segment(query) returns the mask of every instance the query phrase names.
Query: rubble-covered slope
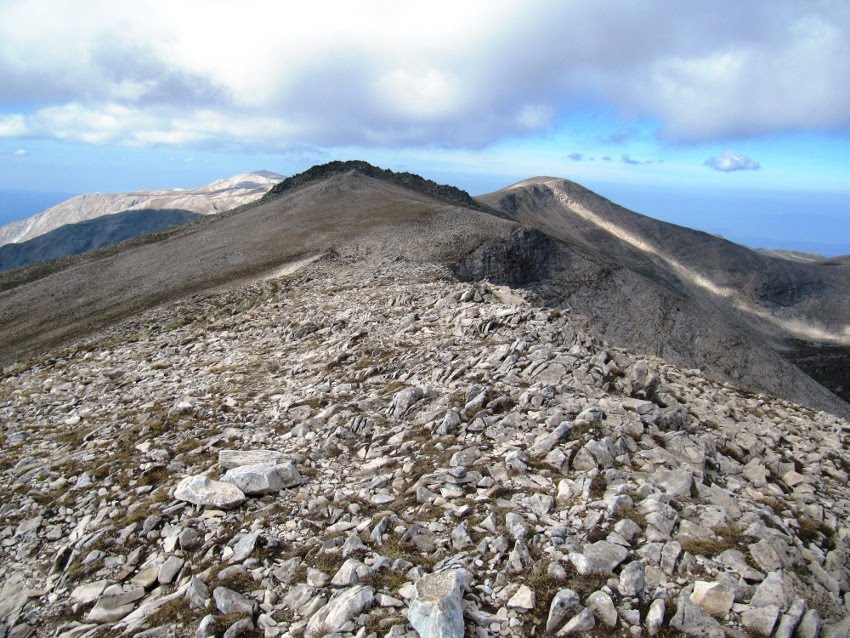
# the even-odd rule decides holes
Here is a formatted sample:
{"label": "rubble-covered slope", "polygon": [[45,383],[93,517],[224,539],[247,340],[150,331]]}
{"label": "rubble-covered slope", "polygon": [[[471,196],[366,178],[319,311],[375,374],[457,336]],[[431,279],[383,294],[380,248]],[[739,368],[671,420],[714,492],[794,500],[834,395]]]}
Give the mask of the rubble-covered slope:
{"label": "rubble-covered slope", "polygon": [[0,449],[0,617],[8,636],[317,636],[328,635],[387,636],[672,635],[846,635],[850,624],[848,457],[850,425],[837,418],[716,383],[656,359],[640,360],[593,340],[580,319],[538,306],[532,294],[484,284],[458,283],[444,268],[395,260],[375,263],[328,257],[289,276],[162,306],[47,356],[6,368],[0,387],[3,443]]}
{"label": "rubble-covered slope", "polygon": [[452,263],[491,239],[506,235],[516,224],[481,211],[457,207],[352,170],[283,193],[261,203],[175,227],[152,240],[114,247],[74,258],[58,270],[33,268],[0,274],[0,366],[83,335],[162,303],[182,299],[199,292],[267,276],[290,263],[335,250],[384,256],[398,254],[417,260]]}

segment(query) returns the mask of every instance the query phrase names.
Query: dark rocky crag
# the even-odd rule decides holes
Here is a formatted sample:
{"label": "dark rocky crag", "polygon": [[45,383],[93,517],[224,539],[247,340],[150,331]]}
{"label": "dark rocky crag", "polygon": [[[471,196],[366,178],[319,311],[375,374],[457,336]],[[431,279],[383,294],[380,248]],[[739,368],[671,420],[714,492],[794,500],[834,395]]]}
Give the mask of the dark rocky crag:
{"label": "dark rocky crag", "polygon": [[[353,160],[349,161],[336,161],[314,166],[300,174],[288,177],[272,188],[264,197],[266,201],[274,199],[282,193],[344,173],[355,171],[362,175],[382,180],[421,194],[433,199],[468,208],[479,210],[485,210],[484,206],[466,192],[454,186],[440,184],[409,172],[397,172],[387,169],[382,169],[363,161]],[[489,210],[498,215],[498,211]]]}
{"label": "dark rocky crag", "polygon": [[561,242],[568,249],[549,259],[545,276],[550,282],[546,296],[549,303],[570,308],[592,319],[596,333],[624,347],[662,357],[677,364],[695,366],[756,391],[765,391],[806,403],[832,401],[833,409],[847,415],[846,406],[833,401],[809,381],[799,382],[798,369],[802,369],[815,381],[842,398],[850,397],[836,374],[850,353],[847,318],[850,314],[850,297],[842,292],[850,287],[850,269],[832,260],[790,260],[740,246],[715,236],[652,219],[629,211],[570,181],[554,178],[534,178],[478,199]]}

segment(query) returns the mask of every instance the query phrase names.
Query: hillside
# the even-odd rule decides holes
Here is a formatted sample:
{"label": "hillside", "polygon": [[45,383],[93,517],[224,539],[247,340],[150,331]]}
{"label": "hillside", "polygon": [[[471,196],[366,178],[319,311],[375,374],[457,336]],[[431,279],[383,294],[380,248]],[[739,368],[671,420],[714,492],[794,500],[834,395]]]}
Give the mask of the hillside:
{"label": "hillside", "polygon": [[169,189],[137,191],[126,193],[89,193],[76,196],[33,216],[0,227],[0,245],[25,242],[68,224],[74,224],[106,215],[135,210],[180,210],[201,215],[213,214],[232,209],[260,198],[284,177],[268,171],[240,174],[230,178],[219,180],[198,189]]}
{"label": "hillside", "polygon": [[[513,637],[559,635],[827,638],[850,632],[850,508],[847,405],[796,367],[781,353],[782,326],[824,308],[823,331],[837,329],[828,311],[844,302],[827,294],[843,267],[776,258],[626,212],[576,185],[531,181],[471,206],[461,190],[355,163],[332,163],[293,178],[260,201],[100,250],[0,275],[0,468],[0,635],[75,638],[115,635],[187,638],[191,636]],[[841,349],[830,358],[805,339],[796,348],[842,384]],[[772,323],[747,309],[770,301],[787,309]],[[735,289],[735,296],[706,294],[718,281]],[[803,272],[817,285],[799,287]]]}
{"label": "hillside", "polygon": [[19,268],[46,261],[75,255],[109,246],[137,237],[157,232],[175,225],[182,224],[198,217],[195,213],[179,210],[151,210],[144,209],[104,215],[80,222],[64,225],[26,241],[0,246],[0,271]]}
{"label": "hillside", "polygon": [[[598,333],[622,345],[679,363],[710,368],[723,350],[740,349],[739,340],[760,343],[790,361],[801,364],[812,377],[848,400],[848,389],[832,375],[823,373],[811,357],[812,350],[830,351],[830,359],[850,363],[850,297],[843,292],[850,289],[850,269],[836,260],[793,260],[744,247],[706,233],[666,223],[629,211],[574,183],[556,178],[533,178],[479,198],[483,203],[503,211],[514,219],[562,241],[597,263],[591,283],[576,284],[574,263],[559,266],[552,302],[565,304],[594,319]],[[740,361],[726,370],[730,380],[758,374],[763,361],[744,354],[749,361]],[[627,285],[619,279],[634,279],[635,274],[650,284],[638,283],[624,296]],[[628,312],[614,312],[625,296],[633,298]],[[702,339],[713,340],[713,345],[695,343]],[[736,373],[742,366],[750,368],[750,373]]]}
{"label": "hillside", "polygon": [[74,336],[82,335],[157,304],[216,287],[264,277],[293,262],[334,250],[360,257],[371,254],[391,254],[424,261],[456,261],[490,239],[503,235],[514,224],[479,211],[459,208],[355,171],[345,171],[230,215],[174,229],[159,240],[101,254],[81,256],[59,272],[54,271],[0,293],[0,356],[5,363]]}

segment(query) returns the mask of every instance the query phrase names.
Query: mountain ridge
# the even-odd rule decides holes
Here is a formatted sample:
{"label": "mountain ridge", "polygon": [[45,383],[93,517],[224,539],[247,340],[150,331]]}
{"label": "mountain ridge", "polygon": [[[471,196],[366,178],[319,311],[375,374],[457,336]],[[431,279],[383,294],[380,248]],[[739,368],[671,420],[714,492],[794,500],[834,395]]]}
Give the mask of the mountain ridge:
{"label": "mountain ridge", "polygon": [[[122,249],[76,260],[69,274],[47,268],[27,282],[27,270],[15,274],[20,285],[6,285],[0,299],[0,341],[6,342],[7,357],[69,338],[151,306],[211,288],[243,282],[285,268],[286,264],[328,253],[356,262],[387,256],[422,263],[441,263],[458,277],[472,281],[485,279],[533,290],[551,307],[570,309],[589,318],[598,336],[636,351],[670,358],[681,365],[699,366],[720,379],[845,414],[848,405],[803,374],[781,352],[778,328],[753,328],[753,319],[725,306],[686,279],[665,259],[647,254],[616,235],[575,215],[567,216],[560,201],[550,192],[517,199],[524,207],[508,206],[487,195],[474,207],[453,203],[470,197],[462,190],[376,168],[364,163],[336,162],[312,168],[282,184],[261,200],[214,219],[199,220]],[[683,261],[694,245],[735,246],[702,233],[674,227],[623,209],[635,232],[647,224],[651,241],[687,236],[686,247],[672,255]],[[33,334],[37,327],[11,329],[48,297],[67,307],[67,318],[51,318],[47,307],[36,312],[44,337]],[[740,246],[740,255],[775,269],[779,263],[790,276],[811,266],[760,256]],[[570,191],[587,197],[603,218],[614,204],[577,184]],[[536,208],[538,216],[546,208],[549,227],[527,218],[517,219],[517,211]],[[150,281],[138,278],[139,264],[162,263]],[[518,196],[543,188],[539,182],[505,189]],[[795,320],[813,307],[804,297],[802,306],[792,299],[795,315],[781,318]],[[97,292],[86,292],[80,305],[80,286],[95,281]],[[739,269],[721,273],[733,283]],[[720,258],[712,252],[707,268]]]}
{"label": "mountain ridge", "polygon": [[[476,224],[457,224],[450,214],[452,205],[418,195],[412,201],[409,190],[375,178],[353,174],[349,171],[290,190],[275,197],[217,217],[204,218],[159,234],[148,242],[142,237],[125,250],[109,250],[71,258],[61,271],[37,266],[0,276],[0,282],[12,281],[0,295],[0,341],[4,342],[4,361],[43,342],[57,343],[65,338],[132,314],[140,309],[204,289],[272,271],[286,263],[342,247],[361,255],[379,251],[412,251],[426,260],[433,255],[455,255],[466,243],[489,235],[489,227],[510,222],[471,209],[467,215],[477,218]],[[457,232],[435,244],[437,234],[420,231],[440,221],[446,229],[458,228]],[[57,317],[48,309],[58,301],[66,306],[66,317]],[[404,232],[405,247],[394,247],[393,233]],[[32,313],[39,318],[35,325],[24,319]],[[356,199],[344,200],[353,192]],[[38,274],[28,279],[28,271]]]}
{"label": "mountain ridge", "polygon": [[[588,200],[583,216],[526,184],[508,214],[458,205],[383,177],[346,169],[329,171],[265,200],[87,254],[0,274],[0,480],[0,635],[81,638],[111,634],[182,638],[218,635],[392,637],[437,635],[518,638],[595,632],[618,638],[643,635],[835,637],[850,628],[850,460],[850,423],[839,417],[850,407],[780,355],[752,320],[673,271],[662,244],[649,256],[619,235],[588,222],[588,212],[614,223],[613,212]],[[550,228],[512,219],[543,210]],[[644,241],[675,237],[678,232],[662,226]],[[816,360],[840,370],[840,359],[814,352]],[[621,347],[630,334],[644,351]],[[788,276],[813,266],[791,264]],[[693,269],[700,260],[675,256]]]}
{"label": "mountain ridge", "polygon": [[[834,371],[836,358],[850,364],[850,299],[841,291],[850,286],[850,270],[833,259],[798,261],[751,249],[710,234],[654,219],[626,209],[573,182],[556,178],[532,178],[480,197],[485,204],[503,210],[522,223],[538,228],[573,245],[580,244],[591,253],[627,267],[696,304],[707,317],[720,313],[745,328],[744,334],[757,332],[777,352],[803,367],[807,373],[848,399],[847,384],[833,380],[812,362],[812,347],[822,350],[832,363],[828,368]],[[630,341],[634,331],[625,321],[615,329],[621,342],[646,350],[649,342]],[[592,306],[582,306],[586,312],[593,313]],[[686,356],[674,359],[684,365]],[[665,321],[676,321],[674,312]],[[598,318],[606,322],[611,313]],[[662,357],[662,350],[649,350]],[[802,342],[809,343],[809,348],[800,348]]]}
{"label": "mountain ridge", "polygon": [[264,198],[271,199],[282,193],[337,174],[353,171],[371,177],[394,183],[419,193],[450,203],[480,209],[482,205],[467,192],[454,186],[438,183],[409,172],[395,172],[389,169],[380,168],[361,160],[350,160],[348,161],[334,161],[312,167],[303,172],[285,179],[271,189]]}

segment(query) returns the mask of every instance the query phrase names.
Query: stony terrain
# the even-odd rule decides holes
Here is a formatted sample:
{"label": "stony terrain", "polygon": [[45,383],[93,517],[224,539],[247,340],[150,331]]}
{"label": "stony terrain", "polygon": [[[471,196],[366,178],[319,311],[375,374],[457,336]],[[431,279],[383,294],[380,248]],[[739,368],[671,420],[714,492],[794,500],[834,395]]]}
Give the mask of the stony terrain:
{"label": "stony terrain", "polygon": [[847,636],[850,631],[850,487],[850,424],[833,416],[710,381],[698,372],[632,356],[591,338],[582,318],[542,307],[531,293],[486,284],[459,283],[445,267],[401,261],[356,261],[331,255],[290,275],[159,306],[76,344],[5,368],[0,386],[0,514],[0,636],[86,636],[527,636],[540,635]]}
{"label": "stony terrain", "polygon": [[[0,273],[0,366],[62,344],[149,309],[224,285],[265,277],[290,263],[330,252],[444,264],[461,279],[533,289],[549,307],[567,308],[589,319],[591,334],[628,351],[659,358],[681,367],[698,367],[709,378],[850,418],[850,404],[840,398],[849,391],[842,370],[847,367],[850,271],[844,264],[805,264],[759,255],[752,250],[641,216],[563,180],[522,183],[511,188],[507,199],[484,197],[479,203],[460,190],[405,173],[396,173],[354,161],[323,164],[283,181],[259,201],[219,215],[207,216],[97,251]],[[800,335],[798,330],[816,335],[824,330],[841,338],[824,342]]]}

